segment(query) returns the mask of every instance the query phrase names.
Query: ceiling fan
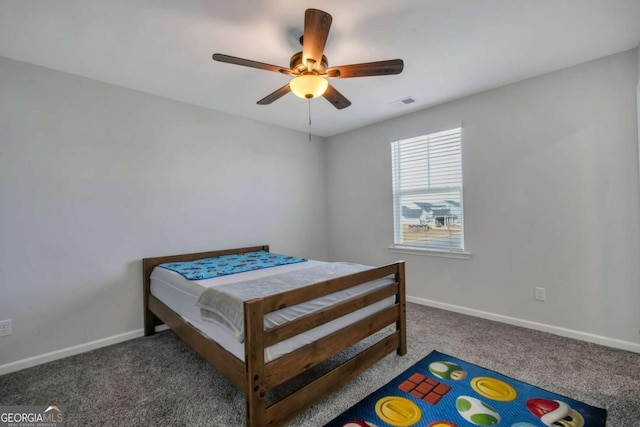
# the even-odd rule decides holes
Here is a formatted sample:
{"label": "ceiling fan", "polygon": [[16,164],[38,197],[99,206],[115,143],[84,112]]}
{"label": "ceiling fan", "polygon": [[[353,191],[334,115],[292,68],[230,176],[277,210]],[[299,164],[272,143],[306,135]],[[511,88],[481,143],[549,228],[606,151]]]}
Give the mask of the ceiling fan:
{"label": "ceiling fan", "polygon": [[297,96],[310,99],[322,96],[330,102],[336,109],[344,109],[352,103],[333,87],[325,78],[346,78],[398,74],[402,72],[404,64],[401,59],[329,67],[327,58],[323,53],[332,21],[332,16],[324,11],[313,9],[307,9],[305,13],[304,33],[300,40],[303,51],[295,53],[291,58],[289,68],[277,66],[218,53],[213,54],[213,59],[217,61],[287,74],[294,77],[290,82],[257,102],[260,105],[268,105],[285,95],[291,91]]}

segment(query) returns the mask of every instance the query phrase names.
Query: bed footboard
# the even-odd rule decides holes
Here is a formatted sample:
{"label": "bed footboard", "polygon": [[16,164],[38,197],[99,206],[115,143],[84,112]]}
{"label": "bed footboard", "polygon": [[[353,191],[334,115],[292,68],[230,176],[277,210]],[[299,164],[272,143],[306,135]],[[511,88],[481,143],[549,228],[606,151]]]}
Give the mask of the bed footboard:
{"label": "bed footboard", "polygon": [[[245,302],[245,350],[247,369],[247,426],[279,426],[312,404],[347,382],[394,350],[401,355],[406,354],[406,307],[404,283],[404,262],[393,264],[334,279],[274,295]],[[395,304],[299,349],[268,363],[264,363],[264,349],[274,344],[347,314],[395,295]],[[390,275],[394,276],[394,282],[360,296],[350,298],[338,304],[264,331],[264,316],[271,312]],[[396,325],[394,331],[324,375],[271,406],[266,407],[265,398],[267,391],[306,371],[392,324]]]}

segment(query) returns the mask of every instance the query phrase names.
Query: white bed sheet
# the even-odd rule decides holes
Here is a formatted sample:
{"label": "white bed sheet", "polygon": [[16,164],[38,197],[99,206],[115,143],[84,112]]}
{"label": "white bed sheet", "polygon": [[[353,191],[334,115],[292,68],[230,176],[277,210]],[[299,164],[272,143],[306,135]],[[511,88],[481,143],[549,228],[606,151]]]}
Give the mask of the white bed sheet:
{"label": "white bed sheet", "polygon": [[[156,266],[151,275],[151,293],[193,326],[226,349],[240,360],[244,360],[244,344],[239,342],[228,330],[213,322],[203,320],[200,315],[200,308],[196,306],[196,302],[205,288],[244,281],[297,270],[319,266],[324,262],[311,260],[305,262],[252,271],[203,280],[187,280],[178,273]],[[265,361],[269,362],[334,332],[369,315],[395,304],[395,298],[391,297],[310,330],[265,349]],[[302,309],[306,304],[308,312],[313,311],[316,304],[311,301],[299,305]],[[348,290],[345,298],[358,294]],[[364,293],[373,288],[366,288],[360,287],[360,293]]]}

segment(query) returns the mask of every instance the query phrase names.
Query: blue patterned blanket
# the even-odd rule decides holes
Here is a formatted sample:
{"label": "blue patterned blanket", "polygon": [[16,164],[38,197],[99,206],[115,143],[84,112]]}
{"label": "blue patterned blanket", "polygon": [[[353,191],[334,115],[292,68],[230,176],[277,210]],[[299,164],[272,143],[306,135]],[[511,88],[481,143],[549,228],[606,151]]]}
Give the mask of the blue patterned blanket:
{"label": "blue patterned blanket", "polygon": [[307,261],[307,259],[277,254],[264,251],[259,251],[240,254],[225,255],[217,257],[207,258],[193,261],[164,263],[157,266],[179,273],[188,280],[200,280],[261,269]]}

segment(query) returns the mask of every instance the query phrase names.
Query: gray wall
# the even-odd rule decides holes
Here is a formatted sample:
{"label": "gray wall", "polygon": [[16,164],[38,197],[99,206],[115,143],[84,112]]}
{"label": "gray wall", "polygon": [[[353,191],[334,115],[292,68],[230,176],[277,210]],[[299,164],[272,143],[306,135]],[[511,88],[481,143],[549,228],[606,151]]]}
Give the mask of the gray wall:
{"label": "gray wall", "polygon": [[143,93],[15,61],[0,57],[0,320],[13,319],[13,335],[0,338],[0,368],[8,363],[107,338],[105,344],[139,334],[142,322],[141,258],[146,257],[267,243],[273,251],[322,259],[327,259],[326,196],[326,155],[322,138],[309,142],[307,135],[219,113]]}
{"label": "gray wall", "polygon": [[[625,52],[486,92],[330,138],[328,147],[329,257],[379,265],[403,257],[407,262],[408,292],[416,301],[590,339],[640,351],[640,199],[636,102],[638,75],[637,50]],[[463,122],[463,161],[466,247],[472,254],[470,261],[390,253],[387,248],[393,241],[390,141]],[[546,287],[547,302],[534,301],[534,287]]]}
{"label": "gray wall", "polygon": [[[639,45],[636,51],[637,52],[638,64],[638,80],[636,97],[637,105],[637,117],[638,133],[638,137],[639,149],[640,147],[640,45]],[[640,157],[639,160],[640,162]],[[639,177],[640,179],[640,174]]]}

